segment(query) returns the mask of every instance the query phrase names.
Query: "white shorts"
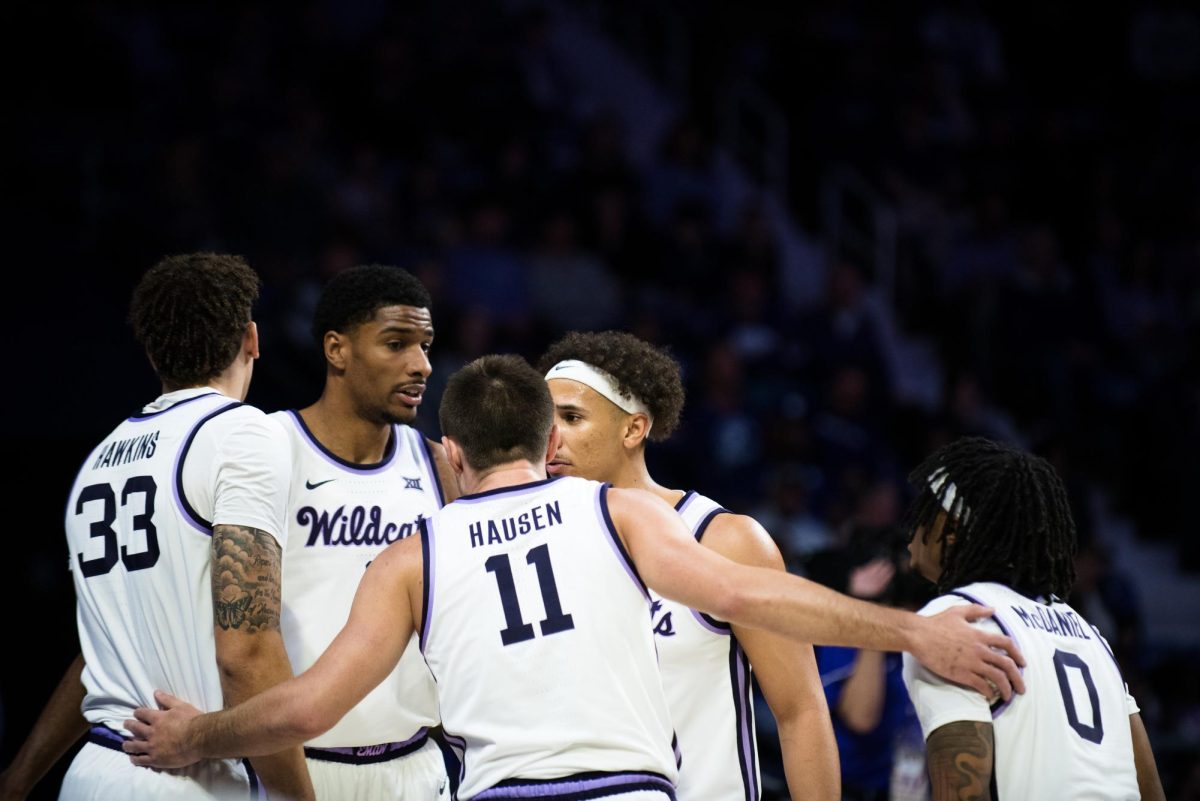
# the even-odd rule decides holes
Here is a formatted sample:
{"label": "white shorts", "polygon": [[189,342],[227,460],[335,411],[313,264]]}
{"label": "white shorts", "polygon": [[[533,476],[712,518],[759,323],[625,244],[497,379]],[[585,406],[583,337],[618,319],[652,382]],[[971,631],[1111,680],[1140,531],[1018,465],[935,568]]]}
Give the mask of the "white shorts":
{"label": "white shorts", "polygon": [[331,761],[327,758],[314,758],[312,749],[305,749],[310,756],[306,759],[317,801],[374,801],[378,799],[403,799],[407,801],[448,801],[452,797],[441,751],[431,738],[415,751],[394,758],[364,763]]}
{"label": "white shorts", "polygon": [[60,801],[131,801],[135,799],[170,799],[174,801],[245,801],[258,798],[258,783],[241,760],[206,760],[184,769],[162,771],[133,765],[123,751],[89,741],[81,749],[72,762],[64,778],[59,797]]}

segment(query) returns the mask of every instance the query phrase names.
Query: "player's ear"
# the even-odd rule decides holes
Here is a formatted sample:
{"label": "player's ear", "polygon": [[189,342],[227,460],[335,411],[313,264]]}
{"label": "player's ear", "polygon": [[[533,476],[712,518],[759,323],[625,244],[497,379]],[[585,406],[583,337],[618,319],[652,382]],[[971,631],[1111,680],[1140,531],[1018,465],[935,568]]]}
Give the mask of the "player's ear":
{"label": "player's ear", "polygon": [[456,476],[461,476],[464,469],[464,465],[463,454],[458,444],[454,440],[444,435],[441,440],[446,456],[448,462]]}
{"label": "player's ear", "polygon": [[256,323],[250,320],[247,324],[243,339],[243,350],[253,359],[258,359],[260,354],[259,339]]}
{"label": "player's ear", "polygon": [[650,419],[646,414],[639,412],[629,415],[626,419],[623,430],[623,445],[627,448],[633,449],[643,444],[650,431],[651,425]]}
{"label": "player's ear", "polygon": [[561,444],[561,434],[557,424],[552,424],[549,435],[545,457],[547,463],[554,458]]}
{"label": "player's ear", "polygon": [[347,351],[349,344],[348,339],[342,334],[333,330],[325,332],[323,340],[324,355],[328,364],[339,370],[344,370],[347,362]]}

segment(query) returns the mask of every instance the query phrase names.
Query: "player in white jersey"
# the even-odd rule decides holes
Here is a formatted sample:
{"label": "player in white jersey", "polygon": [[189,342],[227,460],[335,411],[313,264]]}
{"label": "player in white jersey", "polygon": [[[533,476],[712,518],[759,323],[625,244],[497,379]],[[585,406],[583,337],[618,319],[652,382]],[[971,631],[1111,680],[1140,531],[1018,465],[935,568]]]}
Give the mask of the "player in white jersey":
{"label": "player in white jersey", "polygon": [[[811,645],[782,638],[765,631],[733,625],[654,594],[651,624],[659,654],[662,676],[681,755],[678,795],[681,801],[757,800],[761,795],[751,684],[752,670],[777,721],[787,782],[793,800],[840,798],[840,777],[835,738]],[[784,570],[782,556],[764,529],[751,517],[733,514],[705,496],[660,486],[650,476],[645,459],[647,440],[666,441],[678,425],[685,394],[678,364],[666,353],[627,333],[613,331],[590,333],[572,332],[552,346],[539,362],[553,397],[562,444],[549,465],[550,474],[575,476],[607,482],[616,487],[641,487],[676,507],[696,540],[726,557],[745,564]]]}
{"label": "player in white jersey", "polygon": [[1017,666],[988,644],[1015,652],[1007,638],[982,633],[965,622],[987,610],[951,610],[935,620],[864,604],[779,571],[738,565],[697,544],[673,509],[649,493],[574,479],[546,480],[545,463],[559,447],[552,402],[543,377],[516,356],[490,356],[474,361],[450,378],[440,410],[444,446],[465,495],[428,519],[423,537],[393,543],[366,571],[346,627],[308,672],[234,710],[206,715],[166,693],[155,694],[164,711],[141,708],[127,724],[137,737],[123,746],[136,764],[170,767],[229,752],[254,753],[316,736],[327,729],[391,672],[415,632],[421,632],[426,657],[435,675],[444,724],[466,747],[461,798],[671,798],[674,759],[651,635],[643,624],[649,601],[643,583],[678,601],[738,623],[811,640],[915,651],[941,672],[985,688],[987,677],[1021,686]]}
{"label": "player in white jersey", "polygon": [[927,759],[934,800],[987,799],[1031,801],[1164,799],[1157,768],[1136,704],[1128,692],[1110,648],[1099,632],[1063,601],[1074,581],[1075,530],[1063,485],[1050,463],[1022,451],[980,438],[966,438],[941,448],[913,472],[910,479],[919,492],[911,513],[913,566],[943,593],[921,611],[931,615],[963,604],[980,603],[995,609],[993,617],[976,625],[1008,634],[1018,643],[1025,657],[1026,693],[1007,702],[993,702],[935,676],[905,657],[904,677],[927,740]]}
{"label": "player in white jersey", "polygon": [[145,274],[134,292],[130,314],[137,336],[163,384],[163,395],[117,427],[86,457],[68,499],[65,524],[76,595],[81,654],[50,706],[62,731],[39,742],[62,747],[39,768],[42,773],[80,733],[71,705],[86,719],[87,741],[68,769],[60,794],[61,799],[194,798],[250,798],[258,795],[256,772],[273,797],[312,798],[312,791],[299,748],[254,762],[254,769],[235,759],[208,761],[182,771],[157,772],[131,766],[121,751],[125,720],[133,709],[152,701],[154,688],[170,686],[210,711],[238,702],[291,675],[279,631],[279,580],[286,494],[288,445],[281,427],[258,410],[243,404],[258,353],[257,330],[249,315],[259,287],[258,277],[239,257],[193,253],[165,259]]}
{"label": "player in white jersey", "polygon": [[[339,273],[323,289],[315,311],[312,331],[326,362],[326,381],[321,397],[306,409],[275,413],[291,438],[292,463],[288,513],[289,535],[283,561],[282,633],[296,674],[310,667],[345,625],[363,570],[391,543],[415,534],[424,520],[443,505],[443,482],[457,495],[441,444],[431,443],[409,425],[414,421],[431,367],[426,354],[434,338],[428,293],[415,277],[398,268],[370,264]],[[318,800],[349,801],[381,798],[430,799],[449,796],[449,783],[439,746],[428,738],[428,730],[439,722],[433,679],[414,638],[395,671],[327,732],[305,744],[309,769]]]}

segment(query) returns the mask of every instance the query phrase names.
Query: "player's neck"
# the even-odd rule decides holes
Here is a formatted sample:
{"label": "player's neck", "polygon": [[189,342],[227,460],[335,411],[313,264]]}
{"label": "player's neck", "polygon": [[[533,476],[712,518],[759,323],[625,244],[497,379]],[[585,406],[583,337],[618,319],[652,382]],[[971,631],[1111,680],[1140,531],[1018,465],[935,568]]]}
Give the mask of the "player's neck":
{"label": "player's neck", "polygon": [[643,456],[640,452],[637,456],[627,459],[618,473],[610,482],[616,488],[633,488],[640,489],[650,492],[673,506],[684,493],[680,491],[668,488],[658,484],[649,473]]}
{"label": "player's neck", "polygon": [[522,460],[498,465],[481,472],[476,472],[468,466],[460,476],[460,485],[464,495],[471,495],[498,489],[532,483],[547,479],[544,465],[536,466],[530,462]]}
{"label": "player's neck", "polygon": [[316,403],[298,412],[311,433],[321,445],[343,460],[356,464],[372,464],[382,461],[386,452],[391,432],[391,424],[366,420],[354,413],[347,404],[339,402],[328,393],[323,393]]}

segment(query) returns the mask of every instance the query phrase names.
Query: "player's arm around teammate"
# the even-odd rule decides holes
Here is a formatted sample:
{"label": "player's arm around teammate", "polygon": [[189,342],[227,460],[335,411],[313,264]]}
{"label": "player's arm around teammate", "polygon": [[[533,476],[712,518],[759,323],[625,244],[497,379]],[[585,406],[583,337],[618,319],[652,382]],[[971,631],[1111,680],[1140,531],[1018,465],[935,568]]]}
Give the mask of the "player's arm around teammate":
{"label": "player's arm around teammate", "polygon": [[[914,651],[934,669],[960,681],[986,688],[985,675],[1007,689],[1009,678],[1020,687],[1019,674],[1009,657],[991,650],[993,646],[1016,651],[1008,639],[978,631],[964,621],[984,614],[978,608],[955,610],[927,619],[846,599],[802,579],[775,571],[734,564],[694,541],[672,507],[640,490],[610,490],[608,502],[613,521],[638,571],[651,587],[675,600],[747,626],[766,627],[806,639]],[[415,537],[392,544],[364,573],[347,625],[311,669],[227,711],[204,714],[161,690],[154,695],[165,712],[141,708],[126,725],[135,738],[123,745],[135,764],[163,768],[183,767],[200,759],[271,753],[319,735],[359,701],[392,670],[416,628],[422,605],[422,545]],[[452,445],[448,450],[452,464],[459,462]],[[1008,663],[1009,676],[996,665]]]}
{"label": "player's arm around teammate", "polygon": [[[734,624],[734,635],[748,657],[766,701],[776,719],[787,784],[793,799],[836,799],[841,797],[840,766],[829,713],[811,645],[763,630]],[[733,562],[785,572],[782,556],[767,532],[752,517],[724,513],[714,518],[706,531],[703,544]]]}
{"label": "player's arm around teammate", "polygon": [[969,624],[990,614],[990,610],[980,606],[953,608],[931,618],[854,600],[809,581],[781,572],[734,563],[694,541],[671,506],[644,491],[612,488],[609,493],[609,508],[616,527],[646,584],[671,599],[744,627],[767,629],[794,639],[816,643],[908,652],[934,672],[991,698],[998,692],[1005,699],[1025,688],[1017,664],[1025,664],[1013,642],[1007,637],[982,631]]}

